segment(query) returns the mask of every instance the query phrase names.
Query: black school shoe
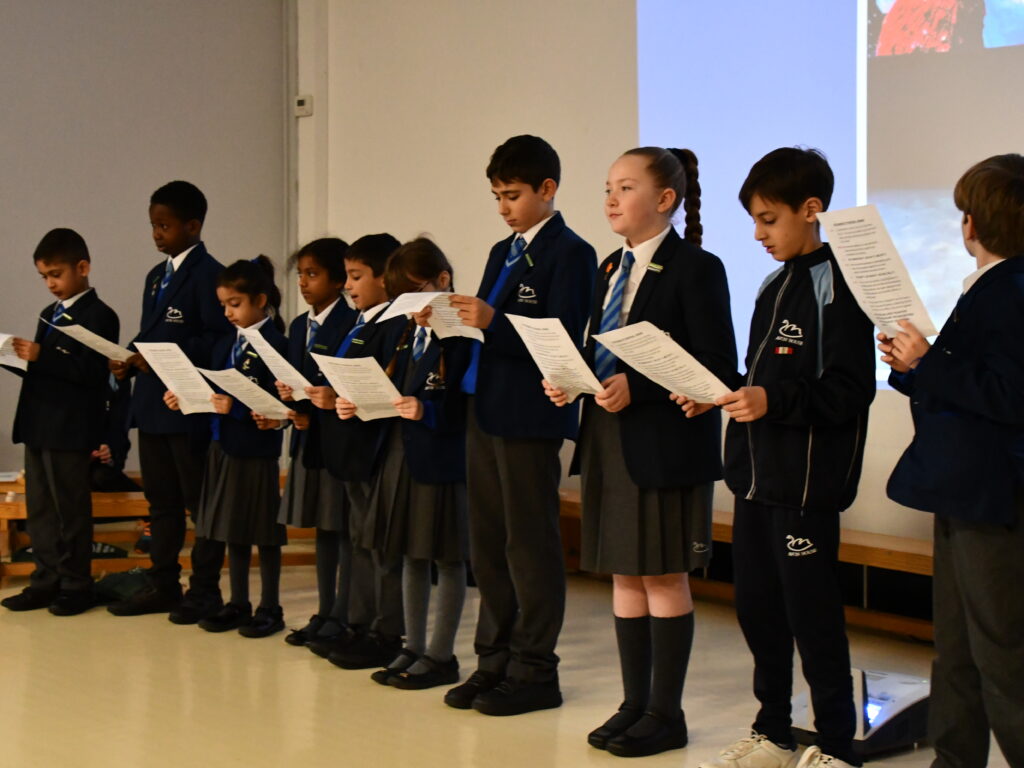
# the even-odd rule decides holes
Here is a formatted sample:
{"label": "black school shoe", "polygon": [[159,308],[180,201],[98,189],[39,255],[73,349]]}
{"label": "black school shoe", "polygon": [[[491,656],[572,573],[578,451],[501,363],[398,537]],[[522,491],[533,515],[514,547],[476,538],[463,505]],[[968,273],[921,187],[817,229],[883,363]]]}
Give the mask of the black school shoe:
{"label": "black school shoe", "polygon": [[381,685],[389,685],[392,678],[402,673],[406,670],[420,658],[418,655],[404,647],[393,660],[389,662],[389,666],[383,668],[376,671],[371,674],[371,680]]}
{"label": "black school shoe", "polygon": [[305,626],[299,629],[291,630],[289,634],[285,637],[285,642],[294,646],[302,646],[306,645],[308,641],[314,638],[329,618],[315,613],[309,620]]}
{"label": "black school shoe", "polygon": [[265,607],[261,605],[257,608],[251,622],[238,628],[239,635],[249,638],[264,638],[282,631],[285,627],[282,607],[278,605],[270,608]]}
{"label": "black school shoe", "polygon": [[372,632],[358,637],[345,647],[330,654],[327,659],[333,664],[344,669],[354,670],[381,667],[385,665],[395,658],[402,649],[402,636],[390,636]]}
{"label": "black school shoe", "polygon": [[214,616],[219,612],[224,605],[222,597],[219,591],[214,593],[198,593],[190,589],[185,594],[177,608],[169,612],[168,620],[173,623],[181,625],[188,625],[197,624],[200,620]]}
{"label": "black school shoe", "polygon": [[588,734],[587,740],[590,745],[598,749],[606,749],[608,741],[622,734],[640,720],[644,713],[642,709],[631,708],[623,704],[617,712],[603,724]]}
{"label": "black school shoe", "polygon": [[80,590],[61,590],[49,607],[49,612],[56,616],[71,616],[80,614],[98,605],[97,598],[92,588]]}
{"label": "black school shoe", "polygon": [[217,633],[237,629],[250,623],[253,617],[251,604],[247,602],[243,604],[228,602],[215,615],[198,620],[198,626],[206,631]]}
{"label": "black school shoe", "polygon": [[481,670],[477,670],[462,684],[447,691],[444,697],[444,703],[451,707],[459,709],[471,709],[476,697],[495,688],[505,679],[496,673]]}
{"label": "black school shoe", "polygon": [[357,629],[338,624],[341,628],[337,633],[329,635],[319,635],[308,640],[305,645],[311,652],[322,658],[328,659],[332,653],[341,652],[360,637],[361,633]]}
{"label": "black school shoe", "polygon": [[147,585],[127,599],[112,603],[106,608],[110,613],[117,616],[134,616],[158,613],[168,613],[178,608],[182,600],[182,591],[179,583],[171,587],[160,589],[151,585]]}
{"label": "black school shoe", "polygon": [[402,671],[388,681],[391,686],[404,690],[420,690],[455,683],[459,680],[459,667],[457,658],[453,655],[447,662],[440,662],[424,654],[420,661],[430,668],[425,672],[419,673],[412,673],[407,670]]}
{"label": "black school shoe", "polygon": [[57,591],[40,589],[29,586],[19,593],[0,600],[0,605],[9,610],[18,612],[35,610],[49,607],[59,595]]}
{"label": "black school shoe", "polygon": [[667,720],[655,713],[646,712],[635,724],[621,734],[607,741],[606,749],[609,753],[621,757],[643,757],[685,747],[688,741],[687,729],[684,716],[681,712],[676,720]]}
{"label": "black school shoe", "polygon": [[528,682],[507,678],[491,690],[477,696],[472,703],[472,707],[483,714],[494,716],[509,716],[558,707],[563,703],[557,679],[546,682]]}

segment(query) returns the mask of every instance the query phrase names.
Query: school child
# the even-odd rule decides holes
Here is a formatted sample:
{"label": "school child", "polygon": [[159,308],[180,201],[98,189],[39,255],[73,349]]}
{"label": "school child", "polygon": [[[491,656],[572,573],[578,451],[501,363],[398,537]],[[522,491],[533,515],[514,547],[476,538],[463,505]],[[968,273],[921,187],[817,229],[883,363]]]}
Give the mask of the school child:
{"label": "school child", "polygon": [[[292,631],[285,639],[289,644],[301,646],[312,638],[327,639],[337,637],[346,628],[351,564],[351,542],[348,535],[348,505],[343,485],[325,469],[321,449],[320,421],[309,399],[295,401],[290,386],[276,381],[279,396],[293,408],[290,462],[278,519],[282,524],[303,528],[315,527],[318,610],[304,627]],[[311,354],[328,354],[340,341],[341,329],[352,324],[356,314],[341,297],[346,279],[344,259],[349,244],[339,238],[321,238],[304,245],[290,260],[290,266],[295,267],[300,293],[311,308],[293,320],[289,329],[287,359],[311,382],[322,386],[325,381]]]}
{"label": "school child", "polygon": [[499,214],[513,233],[492,247],[477,296],[453,295],[451,302],[466,325],[484,330],[485,343],[473,342],[469,366],[460,387],[469,396],[467,426],[467,483],[472,564],[481,599],[475,642],[479,666],[466,682],[446,693],[445,704],[490,715],[513,715],[562,705],[555,650],[564,615],[565,579],[559,525],[560,448],[564,439],[575,439],[578,427],[578,408],[554,406],[537,385],[542,377],[505,313],[560,320],[576,343],[581,345],[597,262],[594,249],[568,228],[554,204],[560,177],[560,162],[556,151],[542,138],[524,135],[512,137],[494,151],[486,171]]}
{"label": "school child", "polygon": [[33,252],[33,263],[56,301],[42,310],[34,340],[13,339],[16,355],[27,362],[27,369],[8,368],[23,378],[12,432],[13,442],[25,444],[27,529],[32,541],[34,568],[27,589],[0,602],[7,610],[22,611],[47,607],[55,615],[76,615],[96,605],[91,569],[93,519],[89,481],[91,454],[101,444],[105,415],[105,387],[108,374],[106,359],[51,326],[78,324],[113,342],[118,342],[119,322],[116,313],[101,301],[89,282],[91,259],[84,239],[74,230],[59,228],[46,233]]}
{"label": "school child", "polygon": [[[124,363],[110,361],[110,367],[120,381],[135,376],[131,409],[132,425],[138,428],[138,449],[145,496],[150,508],[150,557],[153,565],[147,572],[148,585],[129,598],[107,606],[112,615],[126,616],[166,612],[173,623],[191,624],[218,611],[223,604],[218,583],[225,547],[197,536],[191,552],[192,570],[189,590],[182,598],[179,558],[186,532],[185,509],[196,514],[209,432],[206,414],[184,415],[163,406],[164,386],[139,354]],[[154,267],[145,278],[140,329],[133,342],[172,342],[178,344],[195,365],[209,367],[214,340],[232,330],[217,299],[214,284],[222,267],[207,251],[200,237],[207,212],[207,200],[201,191],[189,182],[172,180],[151,195],[149,211],[154,244],[167,259]]]}
{"label": "school child", "polygon": [[[346,669],[362,669],[379,667],[391,661],[402,648],[403,616],[401,593],[401,557],[386,558],[373,549],[373,530],[369,525],[371,484],[380,461],[386,420],[340,419],[336,412],[337,404],[346,402],[328,386],[313,386],[306,390],[317,411],[321,426],[321,449],[327,471],[344,484],[348,507],[349,535],[352,545],[348,614],[349,625],[342,634],[306,643],[311,651]],[[381,323],[374,322],[390,301],[384,283],[384,271],[387,259],[401,244],[389,233],[363,236],[352,243],[345,255],[347,280],[345,289],[358,311],[352,323],[342,329],[339,343],[328,353],[336,357],[373,357],[386,366],[406,323],[401,317]]]}
{"label": "school child", "polygon": [[[284,629],[283,612],[279,602],[281,546],[286,543],[285,527],[276,521],[280,504],[278,463],[282,445],[281,423],[263,418],[259,425],[250,409],[227,394],[219,393],[211,397],[216,412],[210,419],[212,439],[207,456],[196,522],[196,535],[226,544],[229,558],[230,600],[216,613],[199,620],[198,625],[206,631],[221,632],[236,629],[245,637],[265,637]],[[273,280],[273,265],[265,255],[251,261],[240,260],[223,269],[216,282],[216,295],[235,330],[213,345],[212,360],[217,369],[234,368],[266,390],[276,392],[273,375],[241,333],[242,329],[257,330],[282,355],[288,346],[279,312],[281,296]],[[249,600],[249,568],[253,545],[258,546],[262,588],[261,600],[254,614]],[[174,393],[165,392],[164,401],[172,409],[179,407]]]}
{"label": "school child", "polygon": [[991,729],[1009,766],[1024,765],[1024,606],[1019,595],[1024,578],[1024,349],[1019,338],[1024,321],[1024,155],[1010,154],[991,157],[972,166],[957,182],[953,199],[961,213],[965,247],[977,267],[963,282],[963,294],[932,345],[906,320],[896,338],[879,337],[883,360],[892,366],[891,385],[910,397],[916,433],[889,480],[888,495],[899,503],[935,514],[933,602],[936,657],[932,666],[929,737],[937,755],[933,767],[988,765]]}
{"label": "school child", "polygon": [[[580,440],[574,469],[582,472],[583,530],[582,569],[613,574],[613,606],[625,697],[616,714],[587,737],[590,744],[619,756],[644,756],[687,745],[687,732],[681,699],[694,632],[693,604],[687,574],[710,561],[713,483],[721,477],[721,418],[713,412],[688,420],[678,413],[667,392],[618,360],[592,336],[646,319],[665,332],[718,376],[734,376],[736,353],[725,270],[717,257],[701,249],[700,194],[696,156],[690,151],[646,147],[629,150],[611,166],[606,187],[605,213],[613,229],[626,243],[599,266],[586,353],[604,389],[584,404]],[[684,239],[671,224],[681,205],[686,213]],[[545,390],[555,404],[566,404],[565,393],[545,383]]]}
{"label": "school child", "polygon": [[[381,468],[376,473],[370,505],[375,548],[386,558],[403,557],[402,584],[406,644],[388,666],[372,674],[372,680],[401,689],[422,689],[458,682],[459,672],[453,649],[466,594],[466,562],[468,558],[468,526],[465,483],[465,395],[458,388],[469,357],[469,341],[461,336],[439,340],[430,328],[409,321],[387,368],[402,397],[395,403],[402,417],[388,425]],[[389,296],[410,292],[452,291],[453,269],[438,245],[422,237],[402,245],[389,259],[384,277]],[[430,603],[432,562],[437,570],[437,595],[432,636],[427,644],[427,616]]]}
{"label": "school child", "polygon": [[[856,303],[827,244],[821,243],[816,214],[827,209],[833,191],[833,174],[823,154],[813,149],[779,148],[754,164],[741,188],[739,199],[754,221],[754,237],[781,266],[766,278],[754,305],[743,385],[717,401],[729,417],[725,447],[725,481],[736,497],[733,533],[733,561],[738,620],[754,659],[754,693],[761,705],[750,736],[735,742],[703,766],[739,768],[789,766],[797,762],[796,744],[791,731],[792,662],[794,640],[799,650],[815,713],[816,743],[800,756],[800,768],[861,764],[853,748],[855,717],[849,652],[838,572],[840,513],[854,501],[861,469],[868,412],[875,391],[872,325]],[[704,410],[680,398],[688,414]]]}

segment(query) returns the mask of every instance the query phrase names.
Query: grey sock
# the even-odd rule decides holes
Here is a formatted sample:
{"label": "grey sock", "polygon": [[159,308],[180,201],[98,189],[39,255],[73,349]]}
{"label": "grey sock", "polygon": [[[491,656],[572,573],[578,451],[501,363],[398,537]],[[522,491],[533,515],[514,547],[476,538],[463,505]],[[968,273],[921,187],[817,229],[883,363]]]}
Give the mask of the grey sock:
{"label": "grey sock", "polygon": [[429,606],[431,585],[430,580],[430,560],[405,557],[402,578],[402,589],[406,635],[405,648],[418,655],[422,655],[426,648],[427,617]]}
{"label": "grey sock", "polygon": [[[466,596],[466,564],[460,560],[456,562],[437,562],[438,574],[438,584],[435,603],[434,626],[427,654],[432,659],[439,662],[447,662],[452,658],[455,640]],[[408,669],[413,674],[418,674],[428,671],[427,666],[420,661]]]}

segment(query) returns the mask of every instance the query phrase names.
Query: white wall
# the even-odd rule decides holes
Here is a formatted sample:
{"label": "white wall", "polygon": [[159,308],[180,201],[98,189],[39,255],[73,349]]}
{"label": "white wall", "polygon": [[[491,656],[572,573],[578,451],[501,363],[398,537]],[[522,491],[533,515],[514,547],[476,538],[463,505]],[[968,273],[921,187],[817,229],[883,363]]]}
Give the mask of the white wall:
{"label": "white wall", "polygon": [[[0,79],[0,251],[5,278],[0,313],[0,331],[32,336],[38,311],[53,299],[41,285],[30,258],[42,234],[56,226],[72,226],[85,237],[94,260],[93,284],[120,315],[123,341],[131,338],[138,326],[143,276],[160,258],[150,239],[147,210],[150,193],[163,183],[180,177],[198,184],[211,205],[204,235],[211,252],[223,263],[264,252],[283,263],[286,233],[286,143],[285,139],[286,5],[284,0],[96,0],[0,0],[0,48],[3,52],[3,75]],[[3,372],[0,383],[0,470],[21,468],[21,450],[10,444],[10,429],[20,380]]]}

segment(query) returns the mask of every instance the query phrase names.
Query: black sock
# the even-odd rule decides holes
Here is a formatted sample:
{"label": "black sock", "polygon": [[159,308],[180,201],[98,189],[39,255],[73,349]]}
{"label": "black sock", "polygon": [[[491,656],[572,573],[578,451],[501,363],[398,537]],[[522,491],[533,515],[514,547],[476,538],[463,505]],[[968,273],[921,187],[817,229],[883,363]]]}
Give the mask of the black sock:
{"label": "black sock", "polygon": [[622,676],[624,695],[623,708],[644,711],[647,707],[650,694],[652,671],[652,650],[651,619],[647,616],[635,618],[622,618],[616,616],[614,621]]}
{"label": "black sock", "polygon": [[249,572],[251,556],[251,545],[228,544],[230,590],[230,602],[241,605],[249,603]]}
{"label": "black sock", "polygon": [[279,587],[282,561],[281,546],[277,545],[259,546],[261,582],[261,599],[260,606],[265,608],[272,609],[279,606]]}
{"label": "black sock", "polygon": [[681,715],[681,700],[694,634],[694,614],[691,612],[682,616],[668,618],[652,617],[650,621],[652,644],[652,688],[647,710],[668,721],[677,720]]}
{"label": "black sock", "polygon": [[316,528],[316,571],[318,591],[318,614],[325,617],[329,615],[335,603],[336,595],[336,585],[338,577],[340,533]]}

